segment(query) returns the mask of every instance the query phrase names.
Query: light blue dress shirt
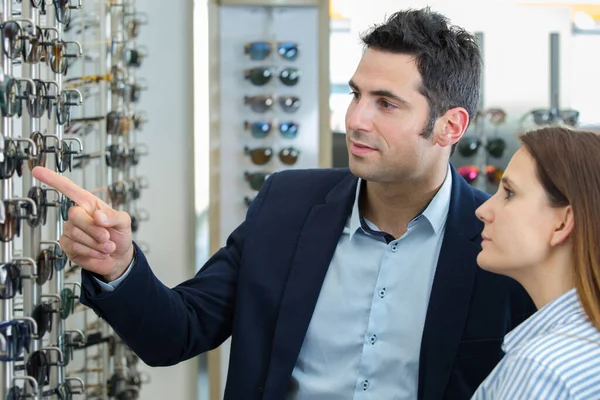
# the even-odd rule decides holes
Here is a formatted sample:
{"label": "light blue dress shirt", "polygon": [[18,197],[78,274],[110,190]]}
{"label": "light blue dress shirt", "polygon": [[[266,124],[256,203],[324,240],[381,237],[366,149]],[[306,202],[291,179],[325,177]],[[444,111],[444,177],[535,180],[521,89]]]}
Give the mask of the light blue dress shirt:
{"label": "light blue dress shirt", "polygon": [[503,344],[505,356],[474,394],[472,400],[600,400],[600,333],[588,319],[578,299],[576,289],[572,289],[551,302],[537,312],[506,335]]}
{"label": "light blue dress shirt", "polygon": [[385,400],[411,400],[417,398],[419,361],[421,340],[433,280],[443,239],[451,195],[452,178],[449,167],[445,181],[425,210],[408,224],[407,231],[400,239],[388,241],[373,223],[360,218],[358,201],[362,184],[359,179],[353,210],[339,241],[324,281],[309,327],[293,372],[287,398],[295,400],[360,400],[364,399]]}
{"label": "light blue dress shirt", "polygon": [[114,291],[118,286],[129,274],[132,268],[134,263],[134,258],[127,269],[123,275],[117,279],[113,281],[106,283],[95,277],[94,278],[96,281],[100,286],[102,291]]}

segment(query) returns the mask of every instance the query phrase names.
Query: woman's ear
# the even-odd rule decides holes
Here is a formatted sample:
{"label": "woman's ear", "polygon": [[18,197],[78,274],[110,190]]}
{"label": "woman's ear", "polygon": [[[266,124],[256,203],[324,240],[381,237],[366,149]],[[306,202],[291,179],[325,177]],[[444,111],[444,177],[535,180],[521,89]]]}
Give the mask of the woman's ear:
{"label": "woman's ear", "polygon": [[574,218],[573,211],[571,205],[567,205],[569,206],[558,208],[556,210],[556,217],[557,222],[551,237],[550,244],[552,246],[556,246],[564,243],[568,239],[572,232],[574,228]]}

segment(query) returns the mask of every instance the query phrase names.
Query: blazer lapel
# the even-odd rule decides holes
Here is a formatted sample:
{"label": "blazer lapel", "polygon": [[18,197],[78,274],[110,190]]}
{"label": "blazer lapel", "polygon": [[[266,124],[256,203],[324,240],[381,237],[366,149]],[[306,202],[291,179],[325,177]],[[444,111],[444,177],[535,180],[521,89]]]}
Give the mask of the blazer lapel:
{"label": "blazer lapel", "polygon": [[317,205],[312,208],[299,238],[294,259],[284,292],[274,333],[270,364],[264,388],[266,399],[284,399],[292,372],[303,342],[327,271],[344,227],[351,212],[354,203],[357,178],[350,174],[329,193],[324,204]]}
{"label": "blazer lapel", "polygon": [[430,297],[422,339],[419,370],[419,400],[441,400],[448,382],[461,339],[469,308],[477,267],[475,260],[480,249],[480,241],[481,225],[474,213],[477,207],[472,189],[451,166],[453,181],[452,193],[445,233]]}

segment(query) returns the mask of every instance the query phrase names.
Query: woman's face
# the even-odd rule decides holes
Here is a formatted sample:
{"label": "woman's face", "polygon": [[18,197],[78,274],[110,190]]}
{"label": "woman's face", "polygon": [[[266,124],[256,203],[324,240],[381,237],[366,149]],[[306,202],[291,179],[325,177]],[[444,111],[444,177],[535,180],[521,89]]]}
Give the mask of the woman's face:
{"label": "woman's face", "polygon": [[551,207],[545,191],[536,174],[536,166],[534,160],[525,148],[521,148],[515,154],[506,169],[497,192],[487,201],[476,210],[477,217],[484,222],[482,249],[477,258],[479,266],[485,270],[513,277],[521,276],[537,265],[542,265],[549,259],[556,237],[556,231],[563,214],[563,208]]}

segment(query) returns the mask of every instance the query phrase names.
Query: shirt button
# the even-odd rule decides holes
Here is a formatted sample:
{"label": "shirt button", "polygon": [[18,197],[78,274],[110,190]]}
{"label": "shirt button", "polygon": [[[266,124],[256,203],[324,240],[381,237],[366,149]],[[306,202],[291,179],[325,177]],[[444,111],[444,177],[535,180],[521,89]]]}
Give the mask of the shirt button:
{"label": "shirt button", "polygon": [[395,244],[391,246],[391,251],[393,252],[397,252],[398,248],[396,244]]}
{"label": "shirt button", "polygon": [[369,340],[371,344],[375,344],[377,341],[377,335],[373,334],[369,339]]}
{"label": "shirt button", "polygon": [[368,390],[369,384],[368,380],[364,380],[366,381],[363,381],[362,386],[364,391],[365,390],[366,392],[367,388]]}
{"label": "shirt button", "polygon": [[384,298],[386,294],[386,290],[387,289],[383,288],[379,291],[379,296],[382,298]]}

